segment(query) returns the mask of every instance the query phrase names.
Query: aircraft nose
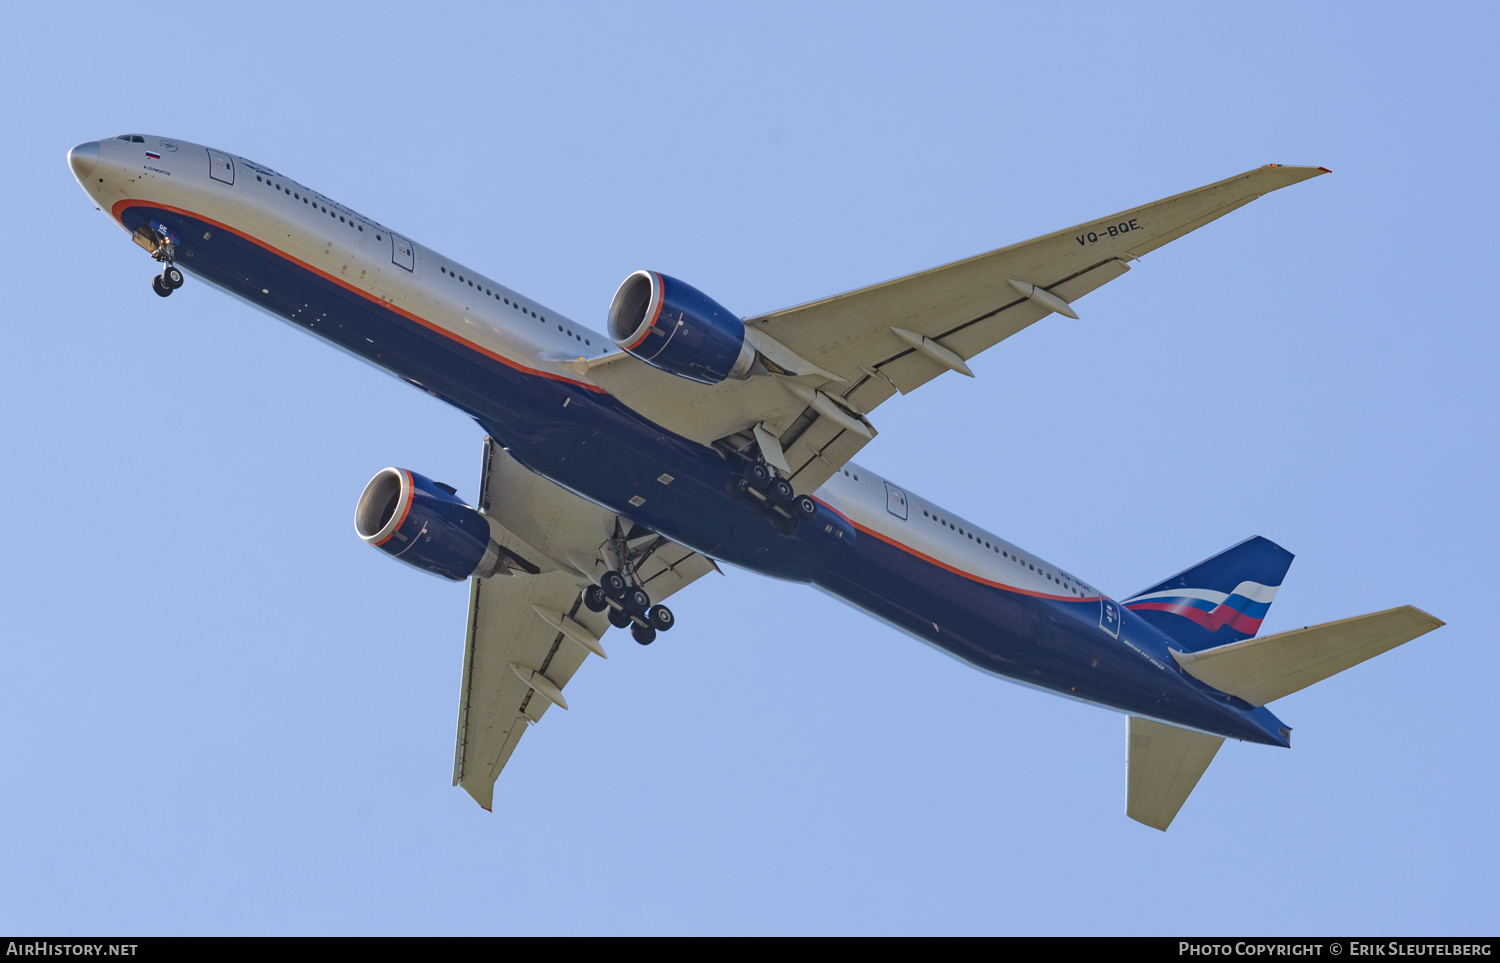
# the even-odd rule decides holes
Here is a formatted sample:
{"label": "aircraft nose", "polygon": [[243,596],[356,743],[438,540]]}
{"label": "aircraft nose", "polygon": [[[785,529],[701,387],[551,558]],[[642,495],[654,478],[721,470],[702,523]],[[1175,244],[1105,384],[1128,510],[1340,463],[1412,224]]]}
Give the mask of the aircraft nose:
{"label": "aircraft nose", "polygon": [[69,151],[68,156],[69,164],[76,177],[81,181],[91,175],[96,167],[99,159],[99,141],[92,141],[78,145]]}

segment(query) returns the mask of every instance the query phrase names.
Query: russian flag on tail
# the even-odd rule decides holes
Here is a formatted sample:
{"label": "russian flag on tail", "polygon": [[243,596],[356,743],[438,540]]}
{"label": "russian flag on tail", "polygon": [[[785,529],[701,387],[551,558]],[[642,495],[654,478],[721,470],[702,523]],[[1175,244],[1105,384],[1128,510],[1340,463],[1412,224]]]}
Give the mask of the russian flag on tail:
{"label": "russian flag on tail", "polygon": [[1258,631],[1294,556],[1266,538],[1255,536],[1123,601],[1124,606],[1193,652],[1253,637]]}

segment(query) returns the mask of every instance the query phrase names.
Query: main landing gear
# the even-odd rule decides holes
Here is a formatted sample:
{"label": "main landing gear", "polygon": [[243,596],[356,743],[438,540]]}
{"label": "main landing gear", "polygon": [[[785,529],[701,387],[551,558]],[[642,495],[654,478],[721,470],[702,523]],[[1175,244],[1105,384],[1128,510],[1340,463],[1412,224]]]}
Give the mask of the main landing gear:
{"label": "main landing gear", "polygon": [[583,602],[588,609],[595,612],[607,611],[610,623],[619,628],[630,627],[633,638],[641,645],[649,645],[655,640],[657,633],[670,630],[675,624],[675,619],[670,609],[660,604],[653,605],[648,594],[641,587],[631,586],[619,571],[610,570],[601,577],[599,584],[591,585],[584,591]]}
{"label": "main landing gear", "polygon": [[772,467],[761,461],[747,462],[741,476],[730,480],[729,495],[736,500],[750,500],[761,514],[771,518],[780,533],[790,536],[796,531],[799,521],[812,519],[817,513],[817,504],[808,494],[797,495],[788,481],[778,475]]}

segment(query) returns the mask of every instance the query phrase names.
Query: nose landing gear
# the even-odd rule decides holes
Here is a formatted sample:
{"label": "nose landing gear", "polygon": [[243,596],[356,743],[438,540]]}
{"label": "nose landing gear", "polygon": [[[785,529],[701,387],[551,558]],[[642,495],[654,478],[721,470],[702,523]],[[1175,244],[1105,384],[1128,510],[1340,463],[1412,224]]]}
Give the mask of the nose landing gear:
{"label": "nose landing gear", "polygon": [[166,297],[184,284],[184,277],[182,272],[173,265],[169,263],[160,275],[153,277],[151,282],[153,291],[162,297]]}
{"label": "nose landing gear", "polygon": [[180,269],[175,268],[176,240],[170,229],[154,221],[148,225],[140,225],[131,238],[139,245],[151,253],[152,258],[164,265],[161,274],[152,278],[152,289],[159,297],[166,297],[184,284],[184,277]]}

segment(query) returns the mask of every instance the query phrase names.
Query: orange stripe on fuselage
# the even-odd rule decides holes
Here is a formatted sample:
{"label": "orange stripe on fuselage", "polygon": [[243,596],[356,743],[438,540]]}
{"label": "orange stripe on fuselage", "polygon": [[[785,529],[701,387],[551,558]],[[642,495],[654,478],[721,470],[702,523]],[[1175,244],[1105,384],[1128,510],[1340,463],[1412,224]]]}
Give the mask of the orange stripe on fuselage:
{"label": "orange stripe on fuselage", "polygon": [[[601,394],[606,393],[602,388],[549,372],[528,367],[458,335],[437,324],[379,298],[357,287],[240,230],[198,213],[170,205],[140,200],[121,200],[112,206],[111,215],[119,222],[121,211],[134,207],[153,208],[189,216],[231,233],[295,264],[314,274],[434,332],[518,371],[570,384]],[[855,529],[958,576],[1008,592],[1034,597],[1069,602],[1094,600],[1099,597],[1072,597],[1032,591],[990,580],[948,564],[855,521],[821,499],[816,500],[847,521]],[[654,326],[660,315],[664,301],[664,284],[662,284],[663,297],[659,302],[646,333]],[[409,501],[397,530],[403,525],[415,497]]]}
{"label": "orange stripe on fuselage", "polygon": [[231,233],[289,261],[316,275],[413,322],[511,368],[529,374],[574,385],[598,393],[605,393],[602,388],[553,373],[531,368],[466,339],[434,322],[429,321],[415,314],[383,300],[355,286],[246,233],[231,226],[191,211],[164,204],[139,200],[121,200],[112,207],[111,215],[119,222],[121,211],[133,207],[143,207],[169,211],[194,218]]}
{"label": "orange stripe on fuselage", "polygon": [[1028,590],[991,580],[941,561],[893,538],[857,522],[822,499],[814,499],[847,522],[859,532],[869,535],[942,569],[970,580],[1012,593],[1041,598],[1067,602],[1077,602],[1098,600],[1099,596],[1089,596],[1081,597],[1056,595]]}

